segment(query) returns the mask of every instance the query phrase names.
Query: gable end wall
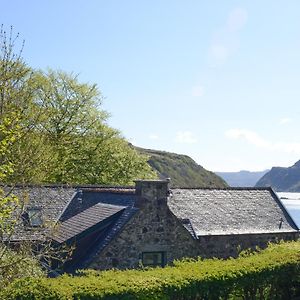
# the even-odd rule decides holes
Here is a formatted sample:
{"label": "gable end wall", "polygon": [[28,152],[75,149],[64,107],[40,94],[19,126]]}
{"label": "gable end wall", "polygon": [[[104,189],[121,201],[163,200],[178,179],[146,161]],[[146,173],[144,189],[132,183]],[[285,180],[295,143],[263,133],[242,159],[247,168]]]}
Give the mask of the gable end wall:
{"label": "gable end wall", "polygon": [[143,202],[139,210],[129,222],[125,226],[118,236],[114,239],[88,267],[95,269],[104,269],[117,268],[121,269],[128,268],[135,268],[141,265],[141,253],[146,252],[161,251],[165,252],[165,257],[166,263],[170,263],[175,259],[179,259],[185,257],[195,257],[199,255],[198,250],[198,244],[169,209],[166,203],[165,199],[156,199],[149,201],[146,199],[141,199]]}

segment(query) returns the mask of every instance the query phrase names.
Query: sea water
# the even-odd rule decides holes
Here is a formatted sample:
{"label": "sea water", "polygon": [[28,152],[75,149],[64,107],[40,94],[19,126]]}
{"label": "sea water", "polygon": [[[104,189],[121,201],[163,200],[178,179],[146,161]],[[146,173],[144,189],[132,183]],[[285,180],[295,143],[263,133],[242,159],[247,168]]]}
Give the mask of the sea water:
{"label": "sea water", "polygon": [[295,222],[298,226],[300,229],[300,193],[294,193],[278,192],[277,194],[281,201],[284,205],[291,216]]}

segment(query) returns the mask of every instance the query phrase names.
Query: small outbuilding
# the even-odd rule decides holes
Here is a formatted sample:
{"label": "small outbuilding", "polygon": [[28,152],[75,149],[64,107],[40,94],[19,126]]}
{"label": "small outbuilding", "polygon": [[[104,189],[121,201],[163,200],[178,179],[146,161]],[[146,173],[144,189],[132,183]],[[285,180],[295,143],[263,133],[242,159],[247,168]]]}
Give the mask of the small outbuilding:
{"label": "small outbuilding", "polygon": [[[265,247],[268,243],[283,240],[295,240],[299,238],[299,229],[272,188],[197,188],[191,189],[169,188],[169,180],[138,180],[134,187],[66,186],[36,186],[16,187],[14,192],[18,197],[28,199],[22,221],[12,239],[16,241],[24,239],[39,240],[46,236],[50,237],[55,245],[74,245],[75,247],[71,260],[65,264],[64,270],[71,273],[78,269],[89,268],[95,269],[126,268],[135,268],[141,266],[163,266],[177,259],[188,257],[236,257],[241,249],[260,247]],[[57,230],[50,234],[48,228],[53,223],[57,224]]]}

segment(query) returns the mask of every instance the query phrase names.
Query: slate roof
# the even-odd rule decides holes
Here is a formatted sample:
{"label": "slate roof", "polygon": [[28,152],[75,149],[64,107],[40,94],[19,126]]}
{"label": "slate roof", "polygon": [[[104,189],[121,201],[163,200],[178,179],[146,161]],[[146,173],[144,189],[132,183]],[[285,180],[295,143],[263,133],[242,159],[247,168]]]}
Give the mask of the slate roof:
{"label": "slate roof", "polygon": [[74,239],[87,230],[89,230],[99,224],[117,214],[126,208],[122,206],[118,206],[107,204],[98,203],[92,206],[70,218],[60,224],[59,225],[58,230],[55,235],[53,239],[58,242],[61,243],[67,242]]}
{"label": "slate roof", "polygon": [[190,219],[180,219],[180,220],[182,224],[185,228],[192,236],[195,240],[196,239],[198,238],[193,226]]}
{"label": "slate roof", "polygon": [[81,211],[88,207],[95,205],[96,203],[100,203],[104,205],[112,205],[125,208],[118,218],[103,238],[97,242],[95,246],[87,252],[85,257],[80,264],[73,266],[74,269],[85,268],[93,258],[99,254],[120,231],[131,218],[138,209],[134,207],[137,197],[134,188],[122,187],[102,187],[98,188],[81,188],[76,195],[71,201],[67,209],[63,213],[59,220],[62,221],[77,213],[77,211]]}
{"label": "slate roof", "polygon": [[28,186],[24,187],[18,186],[14,187],[11,193],[15,195],[23,202],[24,202],[26,207],[40,207],[46,220],[51,221],[57,220],[59,216],[76,191],[76,187],[49,185],[47,186]]}
{"label": "slate roof", "polygon": [[136,197],[135,195],[135,191],[133,188],[123,187],[93,187],[95,188],[87,187],[78,187],[77,192],[74,196],[69,202],[65,209],[60,216],[58,220],[62,222],[73,216],[98,203],[108,204],[126,207],[134,205]]}
{"label": "slate roof", "polygon": [[271,188],[244,188],[208,189],[203,188],[199,189],[172,189],[172,195],[168,201],[168,205],[172,212],[180,219],[189,219],[192,225],[194,230],[198,236],[203,235],[239,234],[248,233],[294,232],[299,230],[279,199]]}
{"label": "slate roof", "polygon": [[[269,188],[235,188],[215,189],[211,188],[189,189],[174,188],[168,200],[168,205],[171,210],[181,221],[183,225],[195,239],[199,236],[206,235],[215,235],[253,233],[294,232],[299,230],[294,222],[275,193]],[[84,259],[78,268],[87,266],[92,258],[103,250],[132,217],[138,209],[134,206],[137,198],[134,188],[124,187],[98,187],[34,186],[16,187],[13,192],[20,198],[27,200],[27,206],[40,207],[43,214],[44,221],[59,222],[60,226],[55,239],[60,243],[75,239],[88,230],[110,218],[114,218],[110,225],[93,248],[88,250]],[[41,239],[48,233],[42,228],[26,228],[20,223],[18,229],[13,237],[14,240],[31,239]]]}
{"label": "slate roof", "polygon": [[[64,208],[70,200],[77,190],[73,187],[63,186],[32,186],[34,185],[25,187],[21,186],[16,186],[11,190],[11,194],[17,196],[20,202],[20,203],[24,204],[25,211],[27,208],[34,207],[41,209],[42,214],[43,222],[47,224],[51,223],[56,222]],[[39,240],[44,239],[47,232],[46,228],[37,228],[27,227],[23,224],[21,218],[14,233],[11,237],[11,241],[18,240]],[[7,191],[11,189],[10,187],[3,188]],[[17,211],[16,214],[20,214],[20,211]]]}
{"label": "slate roof", "polygon": [[[113,187],[69,186],[46,185],[44,186],[29,185],[27,186],[15,186],[11,192],[18,197],[21,203],[24,203],[24,209],[32,207],[37,207],[41,209],[43,220],[46,227],[36,228],[24,225],[21,218],[14,233],[11,237],[11,241],[30,240],[44,240],[47,235],[53,235],[48,231],[49,224],[53,224],[57,222],[64,224],[62,229],[65,229],[66,238],[71,238],[71,232],[66,233],[67,224],[74,226],[74,236],[80,233],[75,230],[75,221],[81,222],[82,212],[92,207],[89,211],[91,213],[90,218],[90,225],[93,226],[93,222],[99,217],[101,223],[101,213],[99,209],[102,208],[103,218],[105,217],[109,205],[113,205],[123,209],[127,207],[134,207],[135,199],[134,189],[126,187]],[[88,223],[86,223],[86,228],[82,228],[82,231],[88,229]],[[68,223],[64,223],[69,219],[76,216]],[[99,203],[104,205],[94,206]],[[8,186],[6,190],[11,189]],[[63,235],[59,238],[63,239]]]}

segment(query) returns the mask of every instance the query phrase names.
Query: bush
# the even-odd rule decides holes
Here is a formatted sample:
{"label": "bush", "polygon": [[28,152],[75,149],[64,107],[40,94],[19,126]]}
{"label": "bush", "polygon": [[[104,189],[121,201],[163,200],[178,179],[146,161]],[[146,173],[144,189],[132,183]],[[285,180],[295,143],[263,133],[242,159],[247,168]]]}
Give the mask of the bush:
{"label": "bush", "polygon": [[36,277],[40,278],[45,276],[45,272],[42,270],[38,260],[33,257],[35,256],[31,255],[29,250],[24,247],[17,250],[13,250],[9,249],[6,245],[3,245],[0,241],[0,290],[2,289],[11,282],[17,279],[29,277]]}
{"label": "bush", "polygon": [[67,275],[54,279],[47,278],[20,280],[15,282],[0,295],[4,299],[170,299],[174,300],[181,299],[291,299],[296,296],[300,296],[300,242],[290,242],[277,245],[271,245],[266,249],[256,253],[244,253],[237,259],[220,260],[216,259],[194,260],[188,259],[175,262],[173,267],[121,271],[113,270],[101,272],[91,271],[80,272],[80,276],[74,277]]}

